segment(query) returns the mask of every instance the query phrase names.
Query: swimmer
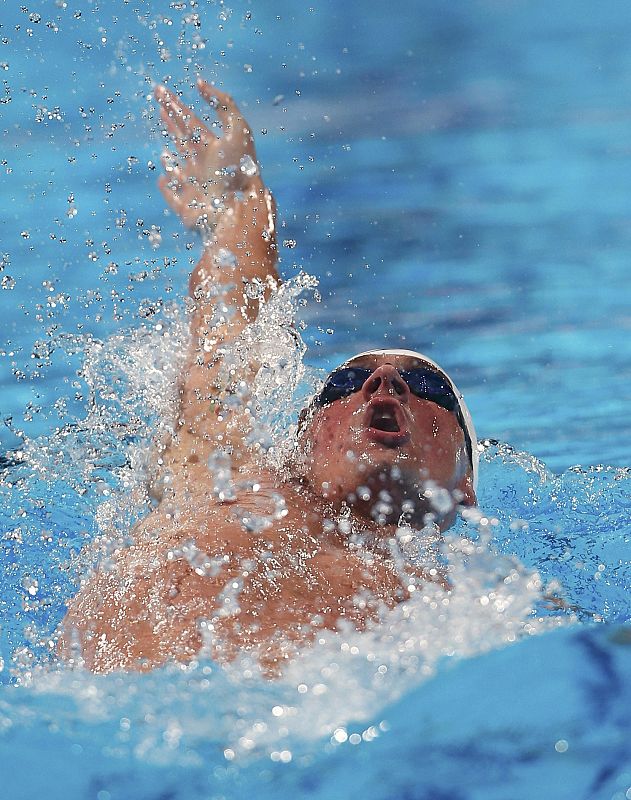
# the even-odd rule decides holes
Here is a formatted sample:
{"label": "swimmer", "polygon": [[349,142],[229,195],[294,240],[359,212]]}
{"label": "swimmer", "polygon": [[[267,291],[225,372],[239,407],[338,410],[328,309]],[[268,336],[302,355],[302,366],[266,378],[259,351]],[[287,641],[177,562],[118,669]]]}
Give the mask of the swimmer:
{"label": "swimmer", "polygon": [[[464,400],[447,374],[425,355],[409,351],[375,350],[357,355],[335,369],[301,415],[292,458],[281,473],[265,465],[257,446],[250,444],[251,418],[247,405],[232,402],[253,380],[259,365],[225,369],[225,353],[255,318],[259,303],[251,285],[269,293],[271,282],[277,282],[276,206],[260,175],[251,129],[232,99],[217,87],[199,79],[198,91],[214,110],[222,131],[219,137],[174,94],[160,85],[155,91],[163,123],[178,153],[163,156],[165,172],[158,183],[166,201],[186,226],[201,230],[204,250],[190,277],[192,341],[180,383],[180,408],[172,440],[160,456],[162,479],[158,506],[133,529],[131,546],[120,548],[86,580],[70,605],[60,631],[60,652],[65,659],[101,673],[117,670],[147,670],[170,661],[188,662],[202,653],[221,662],[249,651],[268,673],[277,674],[286,660],[324,629],[334,630],[346,621],[360,630],[377,617],[381,606],[393,607],[431,580],[450,588],[436,562],[405,563],[405,530],[416,530],[431,549],[455,520],[458,509],[476,503],[477,441]],[[208,462],[220,456],[230,465],[232,479],[221,492]],[[263,530],[253,530],[247,518],[267,520]]]}

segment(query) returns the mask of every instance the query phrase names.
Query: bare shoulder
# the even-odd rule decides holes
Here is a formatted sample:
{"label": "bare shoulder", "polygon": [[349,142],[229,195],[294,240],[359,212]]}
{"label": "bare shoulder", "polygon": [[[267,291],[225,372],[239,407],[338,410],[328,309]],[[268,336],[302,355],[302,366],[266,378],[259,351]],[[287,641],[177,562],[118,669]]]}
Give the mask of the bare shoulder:
{"label": "bare shoulder", "polygon": [[168,585],[169,592],[192,573],[206,579],[206,592],[210,597],[216,590],[216,583],[226,579],[231,568],[250,558],[259,558],[262,550],[275,549],[275,539],[284,538],[276,523],[287,515],[287,502],[277,487],[278,481],[268,472],[251,469],[244,472],[248,479],[229,499],[221,499],[213,495],[210,477],[192,469],[181,474],[176,493],[164,497],[156,509],[138,523],[132,533],[132,545],[118,548],[84,581],[80,590],[69,606],[68,617],[77,621],[109,614],[114,605],[130,605],[140,602],[159,585]]}
{"label": "bare shoulder", "polygon": [[149,668],[162,663],[168,656],[185,660],[193,656],[201,646],[196,620],[212,616],[216,605],[216,599],[234,571],[234,566],[243,559],[245,543],[236,526],[222,516],[219,508],[211,504],[204,512],[182,524],[164,509],[155,510],[136,527],[133,545],[118,550],[87,579],[71,602],[61,628],[59,650],[65,660],[73,658],[74,645],[78,643],[81,657],[87,666],[97,672],[107,672],[114,669]]}

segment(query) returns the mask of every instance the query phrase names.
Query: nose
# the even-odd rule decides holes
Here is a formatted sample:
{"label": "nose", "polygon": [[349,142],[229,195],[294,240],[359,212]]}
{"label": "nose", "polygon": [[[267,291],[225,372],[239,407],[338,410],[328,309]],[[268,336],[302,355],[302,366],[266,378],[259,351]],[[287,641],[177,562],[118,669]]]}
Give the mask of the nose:
{"label": "nose", "polygon": [[366,401],[368,401],[377,394],[395,395],[403,403],[407,403],[410,396],[410,390],[407,384],[395,367],[390,364],[383,364],[374,370],[362,386],[362,393]]}

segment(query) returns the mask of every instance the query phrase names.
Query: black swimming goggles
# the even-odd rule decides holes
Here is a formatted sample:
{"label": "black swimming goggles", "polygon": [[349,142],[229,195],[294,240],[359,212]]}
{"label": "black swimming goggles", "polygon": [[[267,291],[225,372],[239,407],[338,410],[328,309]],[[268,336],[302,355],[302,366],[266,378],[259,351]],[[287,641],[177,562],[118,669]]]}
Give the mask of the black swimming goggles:
{"label": "black swimming goggles", "polygon": [[[454,411],[459,408],[459,403],[451,385],[441,374],[427,367],[417,367],[405,370],[397,370],[400,376],[407,385],[412,394],[422,399],[426,399],[450,411]],[[322,407],[360,391],[365,383],[373,373],[374,369],[359,367],[341,367],[330,374],[319,394],[314,398],[315,406]]]}
{"label": "black swimming goggles", "polygon": [[[458,422],[464,433],[466,447],[470,462],[473,466],[472,443],[459,401],[449,381],[440,373],[429,367],[415,367],[410,369],[397,371],[408,387],[411,393],[417,397],[428,400],[455,414]],[[370,368],[348,366],[339,368],[329,375],[320,393],[314,398],[313,403],[316,407],[323,407],[360,391],[365,383],[375,370]]]}

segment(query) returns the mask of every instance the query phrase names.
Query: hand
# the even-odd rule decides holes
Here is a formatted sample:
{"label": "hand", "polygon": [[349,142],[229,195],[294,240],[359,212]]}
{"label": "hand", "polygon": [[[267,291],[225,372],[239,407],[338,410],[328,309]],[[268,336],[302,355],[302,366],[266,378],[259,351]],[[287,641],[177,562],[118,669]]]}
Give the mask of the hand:
{"label": "hand", "polygon": [[161,118],[175,145],[178,154],[164,153],[162,159],[166,174],[159,179],[159,186],[168,204],[180,217],[187,227],[212,228],[222,213],[239,192],[249,197],[265,188],[260,178],[253,139],[250,128],[231,97],[205,81],[198,79],[197,86],[201,95],[214,108],[222,130],[222,136],[216,135],[183,103],[163,86],[155,88],[155,96],[161,106]]}

